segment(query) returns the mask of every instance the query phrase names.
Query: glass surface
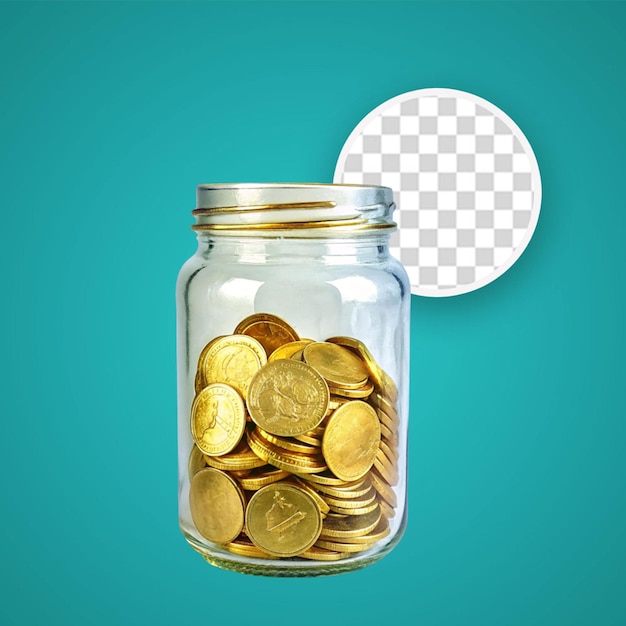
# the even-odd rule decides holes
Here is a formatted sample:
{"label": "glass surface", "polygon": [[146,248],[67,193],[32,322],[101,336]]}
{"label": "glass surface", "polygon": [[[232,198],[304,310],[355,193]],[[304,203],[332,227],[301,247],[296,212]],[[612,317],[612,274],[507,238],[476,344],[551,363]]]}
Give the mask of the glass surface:
{"label": "glass surface", "polygon": [[[350,238],[293,238],[271,235],[243,236],[199,233],[197,253],[180,269],[177,286],[178,418],[179,476],[179,514],[181,530],[189,543],[214,565],[249,573],[285,576],[299,576],[337,573],[362,567],[383,557],[399,540],[405,527],[409,320],[410,292],[405,270],[388,252],[388,234],[376,234]],[[215,337],[232,334],[238,323],[252,313],[269,313],[284,319],[301,337],[321,341],[334,336],[354,337],[365,344],[381,367],[397,384],[399,425],[397,448],[398,483],[394,488],[397,504],[388,535],[366,551],[350,554],[338,561],[326,562],[293,557],[284,559],[263,559],[240,556],[210,542],[197,531],[190,514],[188,460],[194,444],[190,427],[191,408],[195,393],[194,384],[199,353]]]}

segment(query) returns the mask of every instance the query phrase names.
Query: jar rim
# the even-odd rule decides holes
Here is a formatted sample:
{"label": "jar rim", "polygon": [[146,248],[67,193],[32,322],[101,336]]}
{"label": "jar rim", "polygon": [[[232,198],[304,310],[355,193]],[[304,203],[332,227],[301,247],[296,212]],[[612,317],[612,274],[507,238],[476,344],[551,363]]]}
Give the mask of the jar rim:
{"label": "jar rim", "polygon": [[196,218],[196,223],[191,229],[199,231],[282,231],[307,230],[324,231],[328,229],[356,231],[397,228],[391,217],[395,206],[392,189],[380,186],[324,183],[210,183],[197,185],[197,204],[192,213]]}

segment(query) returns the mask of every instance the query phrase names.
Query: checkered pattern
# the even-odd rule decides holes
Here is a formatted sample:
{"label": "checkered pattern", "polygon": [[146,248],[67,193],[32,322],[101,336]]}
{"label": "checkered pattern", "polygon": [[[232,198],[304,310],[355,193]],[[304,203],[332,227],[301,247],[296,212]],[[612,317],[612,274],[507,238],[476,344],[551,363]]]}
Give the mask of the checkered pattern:
{"label": "checkered pattern", "polygon": [[400,229],[391,236],[391,253],[401,260],[407,270],[414,293],[425,295],[449,295],[466,292],[485,284],[502,273],[502,268],[517,258],[530,239],[526,231],[535,227],[538,209],[532,204],[540,181],[533,171],[534,155],[525,148],[516,135],[522,135],[516,126],[513,130],[496,107],[484,101],[485,106],[464,97],[462,91],[443,95],[416,95],[409,99],[395,98],[362,123],[348,139],[338,165],[335,182],[382,185],[393,188],[398,209],[395,215]]}

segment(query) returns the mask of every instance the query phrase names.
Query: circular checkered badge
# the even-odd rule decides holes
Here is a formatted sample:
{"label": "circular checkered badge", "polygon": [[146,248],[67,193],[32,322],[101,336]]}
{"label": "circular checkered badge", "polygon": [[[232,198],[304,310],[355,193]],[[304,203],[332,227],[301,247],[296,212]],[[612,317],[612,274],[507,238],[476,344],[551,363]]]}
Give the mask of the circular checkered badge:
{"label": "circular checkered badge", "polygon": [[457,295],[475,290],[493,281],[513,265],[528,245],[537,224],[541,201],[541,183],[538,165],[530,144],[514,121],[493,104],[473,94],[451,89],[436,88],[416,90],[397,96],[378,106],[361,121],[348,138],[339,157],[334,177],[335,183],[384,185],[393,189],[397,207],[396,218],[400,228],[391,237],[390,251],[407,269],[413,294],[434,297]]}

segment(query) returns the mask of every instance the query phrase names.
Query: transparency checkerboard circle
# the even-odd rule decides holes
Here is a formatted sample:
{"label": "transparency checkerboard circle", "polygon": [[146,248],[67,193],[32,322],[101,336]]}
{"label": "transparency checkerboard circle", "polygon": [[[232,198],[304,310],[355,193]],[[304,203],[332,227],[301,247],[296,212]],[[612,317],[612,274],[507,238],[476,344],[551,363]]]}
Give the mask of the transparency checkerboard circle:
{"label": "transparency checkerboard circle", "polygon": [[523,253],[533,234],[538,220],[541,201],[541,180],[537,161],[529,142],[512,119],[491,102],[467,92],[442,87],[408,92],[388,100],[369,113],[350,134],[340,154],[334,176],[334,183],[384,185],[394,190],[398,230],[391,235],[390,252],[407,268],[412,294],[439,297],[463,294],[487,285],[508,270]]}

